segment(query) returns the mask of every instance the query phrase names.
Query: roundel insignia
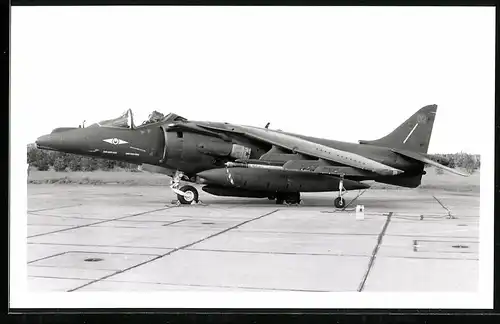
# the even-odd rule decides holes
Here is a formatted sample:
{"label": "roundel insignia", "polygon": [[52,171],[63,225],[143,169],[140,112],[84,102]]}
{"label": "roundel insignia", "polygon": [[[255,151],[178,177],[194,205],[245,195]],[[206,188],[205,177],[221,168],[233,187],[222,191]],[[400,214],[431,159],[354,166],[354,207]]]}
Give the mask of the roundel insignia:
{"label": "roundel insignia", "polygon": [[126,144],[129,142],[116,138],[110,138],[109,139],[105,139],[102,141],[115,145]]}
{"label": "roundel insignia", "polygon": [[419,114],[417,117],[417,122],[420,124],[425,124],[427,121],[427,116],[423,114]]}

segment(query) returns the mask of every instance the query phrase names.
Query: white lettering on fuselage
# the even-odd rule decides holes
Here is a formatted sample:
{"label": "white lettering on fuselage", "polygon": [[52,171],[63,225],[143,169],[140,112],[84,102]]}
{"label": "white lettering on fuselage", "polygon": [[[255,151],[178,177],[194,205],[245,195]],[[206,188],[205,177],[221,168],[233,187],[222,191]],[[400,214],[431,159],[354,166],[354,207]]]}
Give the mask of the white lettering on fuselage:
{"label": "white lettering on fuselage", "polygon": [[130,150],[131,149],[137,150],[143,152],[147,152],[143,149],[139,148],[130,146]]}

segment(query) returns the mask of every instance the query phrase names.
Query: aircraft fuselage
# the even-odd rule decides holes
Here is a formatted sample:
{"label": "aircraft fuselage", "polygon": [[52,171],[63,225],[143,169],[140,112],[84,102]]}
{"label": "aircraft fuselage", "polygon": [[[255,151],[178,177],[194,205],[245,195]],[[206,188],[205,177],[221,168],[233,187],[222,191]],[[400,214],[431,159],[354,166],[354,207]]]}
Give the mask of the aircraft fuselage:
{"label": "aircraft fuselage", "polygon": [[[235,145],[248,148],[250,152],[249,159],[258,160],[272,149],[272,145],[252,140],[232,133],[229,140],[201,133],[180,131],[168,131],[161,122],[132,129],[125,129],[109,127],[94,127],[67,129],[53,132],[38,139],[37,145],[41,148],[108,159],[125,161],[130,163],[154,165],[171,170],[181,170],[188,178],[193,179],[200,173],[205,175],[205,183],[214,186],[231,186],[225,171],[225,163],[236,160],[232,155]],[[292,171],[232,168],[231,172],[234,176],[233,182],[238,183],[237,187],[247,190],[278,191],[338,191],[338,179],[327,175],[316,175],[312,177]],[[369,176],[351,176],[345,178],[358,181],[367,180],[405,185],[412,176],[420,177],[422,170],[422,164],[406,159],[384,147],[336,141],[295,134],[290,134],[310,141],[337,149],[357,154],[406,172],[401,176],[384,177],[376,174]],[[294,159],[299,160],[304,158],[292,152],[281,153],[269,154],[269,159],[278,164]],[[354,189],[360,185],[345,183],[346,189]],[[420,182],[409,183],[410,187],[418,186]],[[230,123],[225,125],[231,127]]]}

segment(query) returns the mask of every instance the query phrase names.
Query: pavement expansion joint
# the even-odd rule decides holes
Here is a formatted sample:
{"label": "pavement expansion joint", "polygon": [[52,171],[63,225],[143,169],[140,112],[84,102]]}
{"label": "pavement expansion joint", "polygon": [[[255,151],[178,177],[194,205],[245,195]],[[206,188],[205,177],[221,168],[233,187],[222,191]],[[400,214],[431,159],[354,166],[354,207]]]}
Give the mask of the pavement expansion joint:
{"label": "pavement expansion joint", "polygon": [[48,223],[50,224],[40,223],[29,223],[26,225],[35,226],[43,226],[60,227],[67,227],[71,225],[61,224],[52,224]]}
{"label": "pavement expansion joint", "polygon": [[[69,269],[74,270],[84,270],[86,271],[90,269],[85,267],[71,266],[66,266],[46,265],[30,265],[30,268],[39,268],[37,269],[44,268],[55,268],[59,270]],[[85,260],[84,261],[84,262],[89,263],[94,263],[94,261],[97,265],[100,261],[104,261],[104,259],[96,258],[89,258]],[[113,271],[117,271],[116,269],[112,269],[108,268],[104,269],[105,268],[92,268],[89,270],[96,271],[106,271],[108,272]],[[29,275],[32,276],[34,275]],[[75,278],[70,278],[73,279]]]}
{"label": "pavement expansion joint", "polygon": [[[143,246],[127,245],[123,245],[101,244],[91,244],[69,243],[61,243],[41,242],[28,242],[28,244],[35,245],[41,245],[64,246],[74,246],[83,247],[81,246],[88,247],[100,248],[102,247],[121,248],[144,249],[150,249],[166,250],[170,250],[174,249],[170,247],[158,246]],[[100,252],[95,252],[98,253],[102,253]]]}
{"label": "pavement expansion joint", "polygon": [[164,227],[165,227],[175,224],[186,221],[186,219],[182,219],[180,220],[174,221],[164,224],[160,225]]}
{"label": "pavement expansion joint", "polygon": [[359,292],[363,291],[367,279],[373,266],[376,256],[378,252],[384,236],[389,224],[391,220],[392,212],[390,212],[387,217],[386,221],[378,237],[376,246],[373,250],[368,266],[360,284],[357,291]]}
{"label": "pavement expansion joint", "polygon": [[96,254],[115,255],[125,255],[138,256],[136,255],[143,256],[158,256],[158,254],[144,253],[140,253],[120,252],[109,252],[105,251],[101,252],[91,251],[86,251],[72,250],[70,251],[65,252],[68,253],[72,253],[91,254]]}
{"label": "pavement expansion joint", "polygon": [[[322,290],[292,289],[283,288],[265,287],[261,287],[243,286],[237,285],[239,286],[227,285],[215,285],[193,284],[180,284],[174,283],[152,282],[144,282],[140,281],[136,283],[145,284],[159,285],[170,286],[193,287],[215,288],[238,289],[256,290],[281,291],[285,291],[308,292],[328,292],[328,290]],[[108,282],[120,283],[124,283],[124,281],[112,280],[108,280]]]}
{"label": "pavement expansion joint", "polygon": [[67,251],[59,253],[58,253],[51,255],[47,256],[37,259],[27,262],[27,264],[30,264],[40,261],[55,257],[63,255],[69,252]]}
{"label": "pavement expansion joint", "polygon": [[27,214],[35,216],[46,217],[58,218],[67,219],[75,219],[94,220],[98,221],[101,220],[108,220],[104,218],[94,218],[84,217],[74,216],[58,215],[40,214],[33,212],[27,212]]}
{"label": "pavement expansion joint", "polygon": [[253,230],[247,229],[245,230],[239,229],[236,231],[244,233],[259,233],[282,234],[286,234],[309,235],[317,235],[340,236],[376,236],[379,234],[373,233],[354,233],[332,232],[314,232],[292,231],[284,231],[262,230]]}
{"label": "pavement expansion joint", "polygon": [[266,251],[244,250],[235,250],[213,249],[204,249],[188,248],[184,250],[193,251],[207,252],[230,253],[238,253],[257,254],[280,255],[296,255],[319,256],[327,256],[332,257],[330,256],[349,257],[368,257],[372,256],[367,254],[339,253],[321,253],[299,252],[293,252],[271,251]]}
{"label": "pavement expansion joint", "polygon": [[[334,208],[333,200],[337,195],[330,193],[304,193],[302,205],[279,205],[265,199],[213,197],[202,193],[202,203],[178,206],[168,205],[175,195],[167,196],[160,190],[146,186],[98,186],[89,191],[83,185],[68,191],[67,186],[28,185],[27,228],[27,258],[23,263],[27,266],[28,290],[33,291],[261,291],[359,291],[366,292],[419,291],[467,292],[477,290],[479,273],[479,223],[480,219],[479,192],[468,195],[436,190],[367,190],[362,197],[347,207],[347,203],[358,194],[357,190],[348,192],[343,210]],[[354,216],[357,204],[365,205],[364,221]],[[40,192],[46,192],[44,197],[35,195]]]}
{"label": "pavement expansion joint", "polygon": [[66,277],[50,276],[34,275],[30,275],[27,277],[32,278],[39,278],[50,279],[54,279],[75,280],[84,281],[88,281],[88,279],[75,277]]}
{"label": "pavement expansion joint", "polygon": [[81,206],[82,204],[80,203],[78,204],[68,205],[56,207],[46,208],[34,210],[29,210],[28,213],[38,212],[43,211],[59,209],[73,207]]}
{"label": "pavement expansion joint", "polygon": [[152,210],[124,216],[119,217],[100,221],[92,223],[79,225],[66,228],[49,232],[31,235],[26,238],[30,238],[42,236],[51,234],[70,230],[96,225],[105,223],[124,219],[132,217],[134,217],[146,214],[164,210],[170,208],[168,207],[163,207],[161,208]]}
{"label": "pavement expansion joint", "polygon": [[168,252],[148,260],[142,262],[122,270],[116,272],[106,276],[91,281],[85,284],[71,289],[67,292],[72,292],[92,284],[98,282],[116,275],[130,270],[152,262],[181,250],[188,248],[212,238],[244,225],[275,213],[281,209],[275,209],[275,210],[242,222],[218,232],[213,234],[206,237],[174,249]]}

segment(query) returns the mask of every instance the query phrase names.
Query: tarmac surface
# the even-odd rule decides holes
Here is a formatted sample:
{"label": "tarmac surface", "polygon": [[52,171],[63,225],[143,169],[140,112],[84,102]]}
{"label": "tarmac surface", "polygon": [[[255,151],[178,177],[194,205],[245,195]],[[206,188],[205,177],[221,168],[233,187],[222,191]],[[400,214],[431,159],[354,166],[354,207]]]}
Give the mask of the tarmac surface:
{"label": "tarmac surface", "polygon": [[[28,288],[32,291],[268,291],[361,291],[396,292],[411,291],[420,292],[439,291],[475,292],[478,286],[479,193],[457,193],[434,190],[368,190],[343,211],[333,208],[334,193],[302,193],[303,203],[299,206],[278,205],[266,199],[215,197],[200,191],[201,204],[177,206],[171,203],[175,198],[169,188],[110,185],[38,185],[28,185]],[[364,220],[356,219],[354,204],[364,204]],[[360,192],[353,191],[345,196],[348,202]]]}

